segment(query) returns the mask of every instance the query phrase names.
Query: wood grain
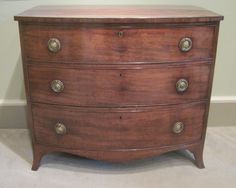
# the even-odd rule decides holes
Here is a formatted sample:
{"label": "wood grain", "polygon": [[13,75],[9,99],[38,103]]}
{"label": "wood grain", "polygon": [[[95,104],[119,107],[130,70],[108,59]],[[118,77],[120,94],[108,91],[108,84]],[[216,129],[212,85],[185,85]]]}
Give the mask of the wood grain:
{"label": "wood grain", "polygon": [[174,23],[179,22],[184,23],[193,22],[211,22],[223,20],[223,16],[220,15],[208,10],[201,8],[193,6],[170,6],[164,5],[134,6],[128,5],[104,6],[68,5],[64,5],[62,6],[38,6],[28,10],[16,16],[15,15],[15,20],[27,22],[40,22],[61,23],[59,22],[68,23]]}
{"label": "wood grain", "polygon": [[[203,126],[203,122],[205,110],[205,103],[198,103],[196,104],[189,104],[173,106],[149,108],[141,108],[137,109],[133,108],[125,109],[110,109],[82,108],[55,106],[38,104],[34,104],[32,107],[34,119],[34,130],[36,134],[36,141],[40,144],[77,149],[90,150],[111,150],[134,149],[148,148],[173,145],[178,144],[183,144],[195,141],[200,140]],[[185,127],[183,133],[177,134],[173,133],[172,130],[174,123],[179,121],[184,123]],[[67,132],[65,135],[58,135],[55,131],[55,123],[62,123],[66,126]]]}
{"label": "wood grain", "polygon": [[[214,26],[200,26],[188,27],[181,25],[177,27],[158,28],[158,26],[149,28],[141,25],[136,28],[132,28],[132,26],[122,26],[114,28],[110,26],[106,28],[102,25],[98,27],[82,27],[78,25],[68,26],[51,26],[38,24],[36,25],[24,25],[23,27],[26,56],[28,60],[39,61],[42,63],[47,62],[75,63],[98,64],[108,64],[112,63],[117,64],[141,62],[144,63],[150,63],[184,61],[207,59],[211,59],[213,57],[212,51],[214,39]],[[188,37],[192,39],[193,43],[193,48],[188,52],[182,52],[179,48],[179,42],[183,37]],[[60,40],[61,45],[61,49],[58,53],[53,53],[48,50],[47,45],[49,38],[56,38]],[[124,33],[120,38],[118,34],[120,31]]]}
{"label": "wood grain", "polygon": [[[147,66],[139,66],[139,69],[135,69],[135,65],[130,69],[125,69],[121,70],[111,69],[77,69],[47,67],[41,66],[29,66],[29,84],[31,99],[34,102],[40,102],[52,104],[56,104],[82,106],[91,106],[108,107],[117,106],[122,107],[134,105],[147,105],[145,106],[164,104],[175,104],[207,99],[208,83],[209,78],[210,64],[206,62],[205,64],[197,64],[191,65],[191,63],[181,64],[176,64],[173,66],[157,65],[150,68]],[[178,93],[176,90],[176,83],[180,78],[184,78],[188,80],[189,86],[186,92],[182,93]],[[64,84],[64,90],[60,93],[53,92],[50,86],[52,80],[61,80]]]}
{"label": "wood grain", "polygon": [[[196,154],[200,153],[199,147],[200,148],[201,148],[203,144],[201,140],[200,142],[196,142],[179,145],[175,145],[164,147],[148,148],[131,150],[133,149],[123,150],[106,150],[108,151],[89,150],[71,149],[59,147],[37,144],[34,145],[34,156],[35,156],[33,161],[32,170],[37,170],[40,164],[40,162],[43,156],[49,153],[56,152],[64,152],[81,156],[86,157],[90,159],[99,160],[112,163],[126,163],[132,161],[137,160],[154,157],[164,153],[181,149],[190,150]],[[198,162],[196,159],[195,163],[199,168],[203,168],[203,166],[201,166],[202,162],[203,161],[198,160]],[[193,159],[189,157],[191,161]],[[196,158],[199,159],[201,158]]]}
{"label": "wood grain", "polygon": [[[200,168],[204,168],[203,154],[215,61],[219,28],[219,21],[223,19],[223,16],[201,8],[180,6],[50,6],[38,6],[14,17],[19,21],[19,26],[28,112],[28,122],[32,135],[34,157],[32,170],[38,169],[42,157],[49,152],[65,152],[83,156],[93,159],[111,162],[125,162],[150,157],[174,150],[187,149],[192,152],[195,159],[195,164]],[[188,53],[181,52],[178,46],[179,42],[183,37],[190,37],[193,42],[193,48]],[[48,52],[47,43],[50,37],[57,37],[61,43],[61,50],[57,53]],[[184,94],[176,93],[175,84],[179,78],[186,78],[189,82],[189,88]],[[50,88],[50,82],[55,79],[63,80],[65,87],[62,93],[56,94]],[[184,132],[177,134],[172,133],[172,126],[177,121],[182,121],[185,126]],[[54,125],[59,122],[65,124],[68,132],[64,135],[56,135]],[[119,36],[118,32],[123,32],[123,36]]]}

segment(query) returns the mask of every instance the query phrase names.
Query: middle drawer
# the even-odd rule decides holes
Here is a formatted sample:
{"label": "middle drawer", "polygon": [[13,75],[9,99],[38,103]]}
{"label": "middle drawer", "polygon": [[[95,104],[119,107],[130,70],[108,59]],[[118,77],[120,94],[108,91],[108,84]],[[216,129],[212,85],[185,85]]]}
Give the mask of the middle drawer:
{"label": "middle drawer", "polygon": [[210,68],[210,63],[200,63],[198,64],[185,65],[181,64],[170,66],[163,65],[149,66],[132,66],[131,68],[119,69],[114,69],[110,68],[106,69],[102,68],[91,69],[85,68],[59,68],[29,65],[28,67],[29,85],[31,101],[36,102],[40,102],[54,104],[81,106],[99,106],[103,107],[112,106],[130,106],[134,105],[147,106],[159,104],[176,104],[206,99],[208,94],[208,84]]}

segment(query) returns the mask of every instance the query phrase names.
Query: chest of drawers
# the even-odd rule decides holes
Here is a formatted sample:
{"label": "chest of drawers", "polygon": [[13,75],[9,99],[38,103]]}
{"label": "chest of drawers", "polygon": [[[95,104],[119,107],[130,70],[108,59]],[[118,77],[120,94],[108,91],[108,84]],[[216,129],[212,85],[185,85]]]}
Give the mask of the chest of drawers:
{"label": "chest of drawers", "polygon": [[19,26],[25,83],[28,109],[28,123],[32,134],[34,157],[32,169],[36,170],[39,166],[42,156],[50,152],[66,152],[97,160],[102,160],[110,162],[123,162],[151,157],[167,152],[182,149],[190,150],[195,158],[196,165],[200,168],[204,167],[202,156],[206,130],[216,52],[219,24],[223,17],[207,10],[194,7],[163,6],[38,6],[14,17],[19,22]]}

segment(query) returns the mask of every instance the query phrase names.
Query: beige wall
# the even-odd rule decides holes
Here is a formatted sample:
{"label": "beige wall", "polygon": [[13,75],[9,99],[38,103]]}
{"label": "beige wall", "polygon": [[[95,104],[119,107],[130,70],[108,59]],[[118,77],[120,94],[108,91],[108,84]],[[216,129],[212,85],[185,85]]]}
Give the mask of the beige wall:
{"label": "beige wall", "polygon": [[0,0],[0,79],[0,100],[24,99],[24,93],[22,69],[21,64],[20,49],[18,31],[17,22],[13,21],[13,16],[27,9],[37,5],[48,4],[119,4],[173,4],[194,5],[203,7],[212,10],[225,16],[225,20],[222,22],[220,30],[220,36],[218,46],[217,62],[215,71],[215,75],[213,89],[213,96],[236,96],[236,74],[234,74],[236,67],[236,49],[235,51],[236,37],[233,36],[236,32],[236,26],[235,22],[236,14],[235,8],[236,4],[235,0],[176,0],[134,0],[130,1],[124,0],[115,1],[95,0],[83,0],[85,1],[77,0],[26,0],[19,1],[9,0],[2,1]]}

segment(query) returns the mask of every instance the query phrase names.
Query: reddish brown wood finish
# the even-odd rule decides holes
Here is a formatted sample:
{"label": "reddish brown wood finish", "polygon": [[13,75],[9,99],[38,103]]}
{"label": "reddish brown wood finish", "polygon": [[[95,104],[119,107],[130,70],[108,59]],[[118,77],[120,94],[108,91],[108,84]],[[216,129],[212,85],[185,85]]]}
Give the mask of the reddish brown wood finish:
{"label": "reddish brown wood finish", "polygon": [[[120,25],[115,28],[111,26],[106,28],[102,27],[98,27],[75,25],[58,26],[38,25],[25,25],[23,28],[24,36],[24,40],[26,51],[26,57],[30,60],[39,61],[43,63],[48,62],[81,63],[91,64],[130,63],[136,63],[138,62],[149,63],[185,61],[194,60],[209,59],[213,58],[212,47],[213,49],[214,35],[214,26],[195,26],[191,27],[187,26],[173,27],[161,28],[157,25],[153,25],[149,28],[143,26],[141,27],[129,25],[124,26]],[[183,52],[179,49],[179,42],[183,37],[188,37],[192,39],[193,43],[193,47],[189,53]],[[47,45],[49,38],[58,38],[61,44],[61,49],[58,53],[53,53],[48,50]],[[123,37],[118,35],[119,31],[123,31]]]}
{"label": "reddish brown wood finish", "polygon": [[[34,128],[36,136],[36,142],[40,144],[84,150],[110,150],[135,149],[152,148],[180,144],[190,143],[194,141],[200,140],[203,126],[203,122],[205,110],[205,103],[199,103],[195,104],[192,103],[183,105],[171,106],[138,108],[112,109],[97,109],[55,106],[38,104],[34,104],[32,108],[34,120]],[[55,131],[55,123],[62,123],[66,126],[67,132],[65,135],[57,135]],[[172,132],[172,128],[176,122],[183,122],[185,126],[184,131],[178,134]]]}
{"label": "reddish brown wood finish", "polygon": [[[174,145],[170,146],[144,149],[124,150],[108,150],[104,151],[92,150],[88,150],[70,149],[52,146],[38,144],[34,144],[34,156],[35,156],[33,161],[32,170],[37,170],[40,164],[40,161],[44,155],[45,155],[52,152],[64,152],[72,154],[78,155],[89,158],[91,159],[104,161],[112,163],[126,163],[130,161],[136,160],[153,157],[167,152],[186,149],[186,150],[190,150],[196,154],[195,156],[200,156],[197,154],[203,153],[201,152],[197,152],[199,147],[202,147],[203,143],[201,142],[193,142],[195,143],[191,143],[179,145]],[[205,167],[200,165],[203,164],[203,161],[200,161],[200,157],[195,159],[195,164],[196,164],[198,168],[203,168]]]}
{"label": "reddish brown wood finish", "polygon": [[38,23],[42,22],[59,23],[61,22],[66,23],[117,23],[121,24],[124,23],[180,23],[211,22],[223,20],[223,16],[220,15],[208,10],[201,8],[193,6],[154,5],[144,6],[134,6],[128,5],[118,6],[120,5],[112,6],[92,6],[72,5],[62,6],[38,6],[24,12],[16,16],[15,15],[15,20],[27,22],[31,22]]}
{"label": "reddish brown wood finish", "polygon": [[[83,67],[83,69],[77,68],[79,69],[60,68],[40,66],[29,66],[29,85],[32,102],[41,102],[45,103],[69,105],[82,106],[95,106],[106,107],[140,105],[144,105],[148,106],[160,104],[175,104],[207,99],[208,84],[210,68],[210,63],[205,62],[203,63],[190,63],[170,65],[142,66],[138,66],[138,68],[132,66],[128,69],[116,70],[118,69],[99,69],[99,66],[95,69]],[[176,83],[180,78],[184,78],[188,80],[189,86],[186,92],[182,93],[177,93],[176,88]],[[56,93],[50,88],[51,80],[61,80],[64,84],[64,90],[60,93]]]}
{"label": "reddish brown wood finish", "polygon": [[203,155],[204,141],[202,141],[202,144],[194,145],[188,148],[188,150],[192,152],[194,156],[196,166],[201,169],[204,168],[205,168],[205,166],[203,160]]}
{"label": "reddish brown wood finish", "polygon": [[[187,149],[193,153],[196,165],[200,168],[204,168],[203,153],[210,99],[217,45],[219,22],[223,17],[207,10],[194,7],[147,6],[123,7],[67,6],[44,6],[34,8],[14,18],[19,21],[21,45],[28,111],[28,123],[32,133],[34,156],[32,170],[37,170],[43,155],[54,151],[66,152],[98,160],[113,162],[123,162],[151,157],[165,152],[183,149]],[[50,37],[57,37],[61,40],[62,48],[58,53],[54,54],[47,51],[47,42]],[[194,46],[190,52],[181,53],[177,45],[182,37],[191,37]],[[190,84],[188,89],[184,94],[180,94],[175,91],[175,83],[180,78],[187,78]],[[56,95],[50,90],[50,83],[52,79],[61,79],[65,85],[64,91]],[[62,120],[67,128],[67,134],[63,136],[55,135],[54,124]],[[177,136],[170,131],[175,121],[182,121],[186,124],[184,131]],[[120,31],[125,32],[122,38],[116,34]]]}

